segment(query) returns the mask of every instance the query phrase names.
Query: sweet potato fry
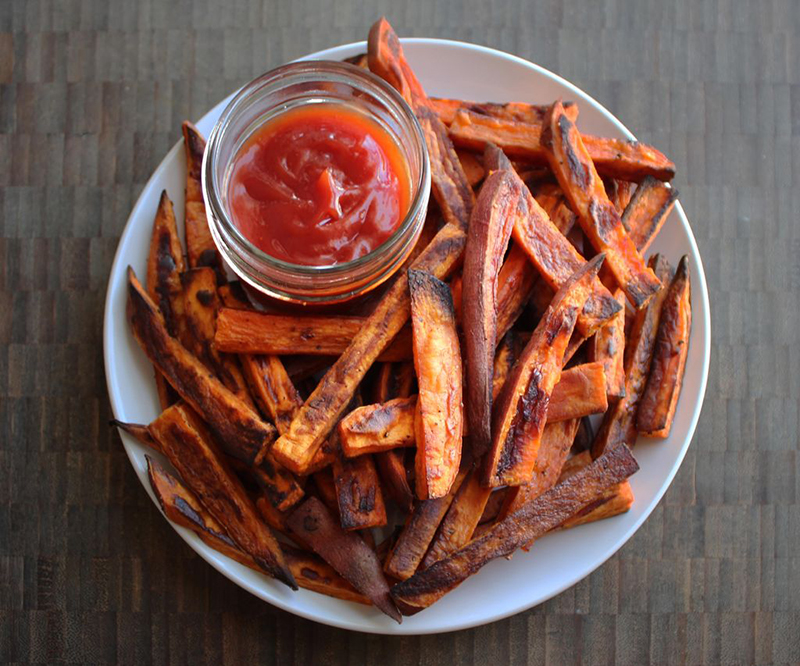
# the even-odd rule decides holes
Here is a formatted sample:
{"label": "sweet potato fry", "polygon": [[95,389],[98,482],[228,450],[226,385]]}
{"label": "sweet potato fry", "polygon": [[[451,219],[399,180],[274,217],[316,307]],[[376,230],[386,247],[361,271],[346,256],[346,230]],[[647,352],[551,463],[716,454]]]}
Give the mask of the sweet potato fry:
{"label": "sweet potato fry", "polygon": [[[273,452],[278,460],[291,470],[300,473],[307,467],[319,447],[336,424],[366,373],[406,322],[410,314],[410,300],[407,279],[401,274],[388,289],[340,357],[322,379],[291,424],[289,432],[282,434],[273,447]],[[416,268],[434,273],[440,279],[446,277],[460,258],[465,242],[464,232],[452,225],[445,225],[412,264]]]}
{"label": "sweet potato fry", "polygon": [[286,511],[300,501],[304,495],[304,492],[294,475],[274,461],[271,455],[267,454],[258,466],[253,466],[249,470],[274,506],[280,511]]}
{"label": "sweet potato fry", "polygon": [[[454,99],[436,98],[432,97],[428,99],[431,108],[435,110],[440,119],[445,125],[449,125],[453,122],[458,111],[463,110],[486,116],[521,122],[534,123],[541,123],[546,115],[549,106],[517,102],[496,103],[490,102],[478,102]],[[577,121],[578,111],[578,106],[573,102],[564,102],[565,111],[573,121]]]}
{"label": "sweet potato fry", "polygon": [[214,270],[220,285],[227,280],[222,260],[209,230],[203,197],[201,179],[202,163],[206,142],[195,126],[185,120],[182,127],[187,168],[187,176],[185,194],[185,233],[189,268],[208,266]]}
{"label": "sweet potato fry", "polygon": [[164,411],[148,428],[151,435],[159,442],[164,453],[179,473],[186,484],[221,525],[237,546],[250,555],[261,568],[294,589],[298,589],[293,577],[288,569],[279,545],[267,526],[262,522],[254,505],[239,481],[231,471],[214,442],[197,415],[187,405],[177,404]]}
{"label": "sweet potato fry", "polygon": [[509,555],[521,546],[532,542],[563,522],[593,500],[605,489],[626,479],[639,468],[627,447],[619,447],[610,451],[574,476],[531,501],[459,550],[392,588],[392,596],[403,614],[411,615],[429,606],[492,560]]}
{"label": "sweet potato fry", "polygon": [[203,364],[170,335],[156,306],[142,288],[133,271],[129,268],[127,315],[133,334],[150,360],[161,372],[181,397],[199,413],[209,425],[227,453],[250,464],[262,449],[265,455],[276,434],[274,427],[262,421],[257,414],[219,381],[210,375]]}
{"label": "sweet potato fry", "polygon": [[263,414],[269,418],[275,425],[279,433],[286,432],[292,420],[302,405],[302,400],[279,357],[275,355],[242,354],[240,358],[245,377],[252,391],[254,398]]}
{"label": "sweet potato fry", "polygon": [[598,362],[578,365],[563,371],[558,382],[553,389],[547,413],[547,423],[557,422],[605,412],[608,408],[605,373],[603,364]]}
{"label": "sweet potato fry", "polygon": [[364,69],[368,69],[368,57],[366,53],[362,53],[345,59],[343,61]]}
{"label": "sweet potato fry", "polygon": [[479,522],[493,489],[483,486],[480,482],[480,476],[478,468],[473,468],[468,474],[455,496],[419,568],[424,569],[465,545],[472,537],[473,533]]}
{"label": "sweet potato fry", "polygon": [[521,314],[531,294],[536,277],[536,270],[528,259],[524,251],[512,242],[511,247],[504,263],[499,272],[497,292],[497,331],[496,336],[499,341],[510,330]]}
{"label": "sweet potato fry", "polygon": [[678,196],[678,191],[653,178],[647,178],[637,187],[636,191],[622,214],[622,223],[628,231],[629,236],[640,252],[645,253],[651,243],[662,227]]}
{"label": "sweet potato fry", "polygon": [[518,347],[517,337],[513,331],[509,331],[499,342],[496,350],[493,365],[492,394],[492,401],[496,400],[502,388],[509,376],[516,360],[517,356]]}
{"label": "sweet potato fry", "polygon": [[486,174],[483,166],[475,154],[469,151],[459,150],[455,150],[468,181],[469,185],[474,188],[483,180]]}
{"label": "sweet potato fry", "polygon": [[463,423],[461,354],[449,286],[422,270],[408,270],[408,285],[410,290],[413,337],[414,361],[419,389],[415,420],[417,449],[416,460],[416,490],[418,499],[430,499],[446,496],[458,471],[461,455]]}
{"label": "sweet potato fry", "polygon": [[[462,286],[462,324],[466,358],[464,407],[468,422],[470,449],[476,460],[487,451],[491,443],[492,366],[497,339],[497,283],[499,271],[509,242],[516,210],[522,195],[521,186],[515,173],[510,168],[492,171],[482,186],[471,218],[464,259]],[[492,162],[492,153],[500,153],[499,149],[487,145],[485,162]]]}
{"label": "sweet potato fry", "polygon": [[410,513],[402,530],[388,556],[384,564],[384,570],[390,576],[399,580],[404,580],[411,577],[417,569],[425,555],[439,525],[444,517],[467,474],[467,470],[462,468],[457,476],[448,494],[441,498],[420,501],[415,505],[414,510]]}
{"label": "sweet potato fry", "polygon": [[[227,308],[222,308],[219,312],[214,343],[217,349],[227,352],[276,355],[293,354],[336,356],[342,353],[367,320],[363,317],[347,316],[325,316],[276,314]],[[386,350],[379,355],[379,360],[388,362],[412,359],[410,327],[401,330]]]}
{"label": "sweet potato fry", "polygon": [[384,526],[387,522],[384,500],[375,465],[370,455],[364,455],[356,458],[346,458],[340,455],[333,461],[333,475],[336,492],[341,526],[348,531]]}
{"label": "sweet potato fry", "polygon": [[156,451],[161,452],[161,448],[157,441],[153,439],[148,430],[146,425],[123,422],[116,419],[112,419],[109,424],[117,427],[129,434],[142,444]]}
{"label": "sweet potato fry", "polygon": [[310,497],[287,518],[287,525],[307,543],[320,556],[361,593],[368,597],[379,610],[401,623],[401,617],[390,596],[387,583],[377,557],[358,535],[343,531],[322,502],[316,498]]}
{"label": "sweet potato fry", "polygon": [[[662,305],[668,290],[664,289],[657,293],[646,306],[637,311],[626,345],[624,362],[626,375],[625,396],[616,402],[606,414],[592,446],[592,454],[596,459],[606,450],[617,446],[622,443],[632,447],[636,439],[636,411],[647,380],[661,314]],[[671,269],[666,259],[659,255],[653,255],[648,262],[659,279],[668,284],[671,278]]]}
{"label": "sweet potato fry", "polygon": [[675,275],[665,296],[647,382],[637,410],[637,430],[650,437],[665,438],[669,436],[682,384],[691,330],[691,290],[688,257],[684,256],[680,261]]}
{"label": "sweet potato fry", "polygon": [[602,253],[589,262],[564,283],[538,325],[499,396],[493,421],[493,439],[491,452],[486,460],[484,479],[487,486],[516,485],[527,482],[531,477],[538,452],[552,390],[560,378],[563,356],[578,315],[583,308],[603,259]]}
{"label": "sweet potato fry", "polygon": [[638,308],[645,304],[662,286],[647,266],[627,233],[615,208],[608,199],[601,179],[576,127],[564,114],[562,105],[557,101],[552,107],[542,135],[542,143],[545,148],[549,162],[586,236],[598,252],[605,252],[607,256],[607,267],[634,307]]}
{"label": "sweet potato fry", "polygon": [[[609,199],[614,205],[620,217],[628,205],[634,192],[636,184],[630,181],[616,179],[614,178],[605,178],[604,184]],[[643,182],[650,180],[656,180],[651,177],[647,177]]]}
{"label": "sweet potato fry", "polygon": [[[487,143],[493,143],[501,148],[508,156],[523,159],[533,164],[543,164],[547,162],[543,131],[547,121],[547,117],[542,121],[528,122],[492,117],[465,110],[458,110],[448,129],[450,138],[457,147],[475,151],[482,150]],[[599,173],[603,175],[638,182],[649,176],[669,181],[675,175],[675,164],[653,147],[633,141],[582,135],[582,140]]]}
{"label": "sweet potato fry", "polygon": [[609,400],[618,400],[624,396],[625,392],[624,354],[625,348],[625,296],[621,290],[616,290],[614,295],[620,304],[621,308],[605,326],[596,332],[593,338],[589,341],[588,348],[589,360],[604,364],[606,383],[606,392]]}
{"label": "sweet potato fry", "polygon": [[344,455],[350,458],[365,454],[381,452],[400,447],[415,446],[414,422],[417,396],[406,398],[398,398],[382,403],[363,406],[352,411],[339,422],[338,431]]}

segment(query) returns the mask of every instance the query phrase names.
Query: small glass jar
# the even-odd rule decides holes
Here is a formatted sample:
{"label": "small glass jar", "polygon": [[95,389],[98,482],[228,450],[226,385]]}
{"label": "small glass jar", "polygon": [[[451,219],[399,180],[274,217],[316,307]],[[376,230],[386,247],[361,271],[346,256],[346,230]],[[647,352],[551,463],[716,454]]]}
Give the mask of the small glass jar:
{"label": "small glass jar", "polygon": [[[259,295],[287,303],[306,305],[323,305],[339,303],[362,296],[384,282],[399,269],[411,252],[423,226],[430,194],[430,171],[429,158],[423,134],[417,119],[400,95],[382,80],[364,69],[342,62],[308,61],[282,66],[254,80],[239,91],[221,115],[208,140],[202,168],[202,184],[210,230],[218,249],[233,271]],[[321,103],[344,105],[367,115],[381,126],[396,142],[408,165],[411,189],[409,209],[396,230],[386,241],[366,255],[342,264],[323,266],[311,266],[288,263],[266,253],[249,241],[234,223],[229,211],[228,193],[233,162],[243,145],[264,123],[289,110],[302,106]]]}

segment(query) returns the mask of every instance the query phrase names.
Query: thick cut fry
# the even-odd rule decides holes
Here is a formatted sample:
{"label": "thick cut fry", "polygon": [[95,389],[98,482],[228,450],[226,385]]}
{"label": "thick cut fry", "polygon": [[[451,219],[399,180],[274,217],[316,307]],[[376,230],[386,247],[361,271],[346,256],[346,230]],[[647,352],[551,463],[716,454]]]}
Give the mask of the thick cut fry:
{"label": "thick cut fry", "polygon": [[335,459],[333,465],[333,474],[338,504],[341,525],[346,531],[384,526],[387,522],[385,506],[377,472],[371,456],[365,455],[350,459],[340,456]]}
{"label": "thick cut fry", "polygon": [[189,268],[208,266],[214,270],[220,285],[227,280],[221,257],[214,243],[208,224],[203,197],[201,179],[203,155],[206,145],[205,140],[194,125],[185,120],[182,127],[187,168],[187,175],[185,195],[185,232]]}
{"label": "thick cut fry", "polygon": [[497,293],[497,340],[501,339],[511,328],[520,316],[531,294],[536,277],[536,270],[531,263],[522,249],[513,243],[499,274]]}
{"label": "thick cut fry", "polygon": [[[596,459],[607,449],[616,447],[622,443],[632,447],[636,439],[636,411],[647,380],[660,319],[662,306],[667,290],[662,290],[643,308],[637,311],[626,345],[624,362],[626,375],[625,396],[616,402],[606,414],[592,446],[592,454]],[[667,261],[660,255],[653,255],[649,262],[659,279],[668,284],[671,278],[671,269]]]}
{"label": "thick cut fry", "polygon": [[500,512],[499,518],[503,519],[520,508],[527,502],[537,497],[551,488],[558,481],[561,470],[566,460],[578,429],[579,423],[578,418],[557,423],[548,423],[544,430],[533,473],[529,481],[520,486],[509,487],[505,496],[505,502]]}
{"label": "thick cut fry", "polygon": [[636,191],[622,214],[622,223],[628,231],[629,236],[640,252],[645,253],[671,211],[678,196],[678,191],[652,178],[648,178],[637,187]]}
{"label": "thick cut fry", "polygon": [[430,159],[432,190],[446,222],[454,225],[465,232],[474,202],[474,195],[445,127],[432,107],[422,87],[404,56],[399,39],[386,19],[382,17],[371,28],[368,40],[368,61],[370,70],[385,80],[397,90],[409,104],[417,117],[425,137]]}
{"label": "thick cut fry", "polygon": [[287,524],[293,532],[299,535],[319,555],[360,592],[369,598],[378,609],[397,621],[401,621],[400,615],[390,596],[388,586],[377,556],[358,535],[343,530],[321,501],[314,497],[310,497],[287,518]]}
{"label": "thick cut fry", "polygon": [[542,143],[546,150],[549,162],[587,238],[597,251],[607,253],[606,265],[616,281],[634,307],[639,308],[661,289],[661,284],[646,264],[626,232],[619,215],[607,196],[601,179],[575,125],[565,116],[560,101],[553,105],[542,136]]}
{"label": "thick cut fry", "polygon": [[575,366],[562,372],[558,383],[554,386],[547,413],[547,423],[557,422],[605,412],[608,407],[605,372],[602,363],[594,362]]}
{"label": "thick cut fry", "polygon": [[297,589],[295,581],[285,562],[280,547],[267,526],[262,522],[256,509],[240,482],[231,471],[200,419],[187,405],[179,404],[166,409],[149,427],[150,434],[159,442],[164,453],[189,487],[237,545],[255,560],[260,567],[292,588]]}
{"label": "thick cut fry", "polygon": [[479,570],[491,560],[512,554],[516,549],[537,539],[562,523],[597,497],[603,490],[626,479],[639,468],[627,447],[620,447],[609,452],[569,479],[559,484],[495,525],[482,536],[449,556],[392,588],[392,596],[404,614],[413,614],[429,606]]}
{"label": "thick cut fry", "polygon": [[445,497],[418,502],[408,517],[404,526],[384,564],[384,570],[390,576],[399,580],[405,580],[413,575],[422,561],[437,530],[467,474],[467,470],[462,469],[457,476],[449,492]]}
{"label": "thick cut fry", "polygon": [[[604,183],[609,199],[614,205],[618,213],[622,215],[629,203],[633,194],[636,184],[630,181],[616,179],[614,178],[606,178]],[[647,177],[643,182],[650,180],[656,180],[651,177]]]}
{"label": "thick cut fry", "polygon": [[227,453],[250,464],[261,450],[265,455],[276,434],[272,426],[263,422],[255,412],[215,378],[210,376],[204,365],[174,338],[170,336],[158,309],[142,288],[133,271],[129,269],[127,315],[133,334],[150,360],[166,378],[181,397],[198,412],[209,425]]}
{"label": "thick cut fry", "polygon": [[250,471],[273,505],[280,511],[285,511],[299,502],[303,498],[304,493],[297,480],[290,472],[275,462],[271,455],[267,454],[258,466],[251,467]]}
{"label": "thick cut fry", "polygon": [[[487,143],[492,143],[500,147],[507,155],[525,160],[533,164],[545,164],[547,160],[545,142],[543,133],[547,120],[529,123],[483,115],[466,110],[458,110],[448,129],[450,138],[457,147],[477,151],[482,150]],[[668,181],[675,175],[675,165],[655,148],[638,142],[584,135],[582,139],[590,156],[595,163],[598,172],[605,176],[638,182],[649,176]]]}
{"label": "thick cut fry", "polygon": [[499,396],[493,421],[493,439],[491,452],[486,460],[484,481],[488,486],[519,485],[528,481],[531,477],[538,452],[552,390],[560,378],[564,353],[575,325],[578,313],[582,310],[603,259],[602,254],[594,258],[564,283],[543,316]]}
{"label": "thick cut fry", "polygon": [[637,410],[637,429],[650,437],[665,438],[669,436],[682,384],[691,333],[691,292],[688,257],[683,256],[663,302],[658,330],[647,382]]}
{"label": "thick cut fry", "polygon": [[[289,431],[280,437],[273,447],[273,452],[278,460],[291,470],[300,473],[307,467],[319,447],[336,424],[366,373],[406,322],[410,314],[410,301],[407,278],[402,273],[388,289],[340,357],[322,379],[291,424]],[[438,278],[445,278],[456,264],[464,249],[465,235],[461,230],[451,225],[446,225],[414,262],[414,267],[434,273]]]}
{"label": "thick cut fry", "polygon": [[[518,102],[495,103],[491,102],[478,102],[454,99],[432,98],[428,99],[431,108],[435,110],[441,121],[446,125],[450,125],[454,120],[458,111],[463,110],[490,117],[529,123],[541,123],[545,117],[549,107],[545,105],[540,105]],[[577,121],[578,111],[578,106],[573,102],[564,102],[565,111],[573,121]]]}
{"label": "thick cut fry", "polygon": [[609,400],[615,401],[625,396],[625,378],[624,363],[625,341],[625,296],[621,290],[617,290],[614,295],[622,307],[605,326],[596,332],[594,336],[589,342],[588,346],[589,360],[604,364],[606,383],[606,392]]}
{"label": "thick cut fry", "polygon": [[416,408],[417,396],[406,398],[398,398],[382,403],[364,406],[354,410],[340,421],[338,428],[343,453],[347,457],[356,457],[364,454],[375,453],[397,448],[415,445],[414,421]]}
{"label": "thick cut fry", "polygon": [[480,520],[493,489],[483,486],[480,481],[480,476],[478,468],[473,468],[461,485],[443,520],[440,525],[427,553],[420,566],[421,569],[425,569],[465,545],[472,537],[474,531]]}
{"label": "thick cut fry", "polygon": [[414,361],[419,389],[415,420],[417,450],[415,466],[416,472],[416,491],[418,499],[433,499],[447,494],[457,474],[461,458],[463,422],[461,354],[449,286],[428,273],[418,270],[408,270],[408,281],[411,297]]}
{"label": "thick cut fry", "polygon": [[[462,285],[462,322],[466,361],[465,372],[466,379],[464,401],[469,430],[470,451],[477,460],[488,450],[491,443],[492,366],[496,344],[497,312],[496,296],[498,275],[509,242],[516,211],[522,192],[515,173],[510,168],[492,171],[481,188],[471,219],[465,252]],[[501,152],[489,145],[485,162],[491,162],[490,152]]]}
{"label": "thick cut fry", "polygon": [[483,166],[475,154],[469,151],[461,151],[457,150],[456,152],[470,186],[474,188],[483,180],[486,174]]}
{"label": "thick cut fry", "polygon": [[292,420],[302,405],[302,400],[279,357],[275,355],[261,355],[241,354],[243,372],[262,413],[274,423],[279,433],[286,432]]}
{"label": "thick cut fry", "polygon": [[[342,353],[365,324],[368,318],[351,316],[304,316],[276,314],[228,308],[222,308],[219,312],[214,343],[218,350],[228,352],[275,355],[294,354],[336,356]],[[411,328],[402,329],[390,345],[379,356],[379,360],[388,362],[411,360]]]}

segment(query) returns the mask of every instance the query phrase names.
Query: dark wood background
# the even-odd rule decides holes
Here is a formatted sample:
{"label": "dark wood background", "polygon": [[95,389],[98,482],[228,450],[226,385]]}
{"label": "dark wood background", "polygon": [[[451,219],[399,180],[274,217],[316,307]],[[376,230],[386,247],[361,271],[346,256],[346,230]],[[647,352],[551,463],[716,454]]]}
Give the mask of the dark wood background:
{"label": "dark wood background", "polygon": [[[795,1],[500,0],[383,2],[304,0],[294,2],[134,0],[0,1],[0,662],[189,663],[516,663],[800,663],[800,457],[797,452],[800,387],[800,221],[800,9]],[[637,133],[669,154],[679,166],[677,185],[699,243],[711,291],[713,334],[712,367],[705,407],[693,445],[670,491],[637,535],[613,559],[586,580],[541,607],[479,629],[437,636],[395,639],[348,633],[296,618],[257,600],[211,569],[180,540],[146,497],[112,429],[103,371],[101,329],[106,282],[118,237],[144,182],[179,135],[180,120],[197,118],[241,83],[282,62],[317,49],[365,38],[369,25],[383,12],[403,36],[441,36],[497,47],[543,64],[590,92]]]}

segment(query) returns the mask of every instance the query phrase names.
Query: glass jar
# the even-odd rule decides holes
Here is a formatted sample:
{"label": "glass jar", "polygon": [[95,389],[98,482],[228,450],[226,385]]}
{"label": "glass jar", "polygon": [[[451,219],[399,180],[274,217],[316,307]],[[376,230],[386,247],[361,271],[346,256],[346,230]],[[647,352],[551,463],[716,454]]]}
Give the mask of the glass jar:
{"label": "glass jar", "polygon": [[[254,80],[239,91],[223,112],[209,137],[202,167],[202,184],[210,230],[218,249],[232,270],[259,295],[292,304],[319,305],[339,303],[362,296],[384,282],[399,269],[412,250],[423,226],[430,194],[430,164],[423,133],[414,114],[399,94],[382,80],[364,69],[343,62],[309,61],[282,66]],[[411,189],[409,210],[399,226],[387,240],[368,254],[346,263],[324,266],[311,266],[288,263],[266,253],[249,241],[235,225],[229,212],[228,191],[233,162],[243,145],[265,123],[282,113],[301,106],[323,103],[344,105],[367,115],[381,126],[396,142],[408,165]]]}

